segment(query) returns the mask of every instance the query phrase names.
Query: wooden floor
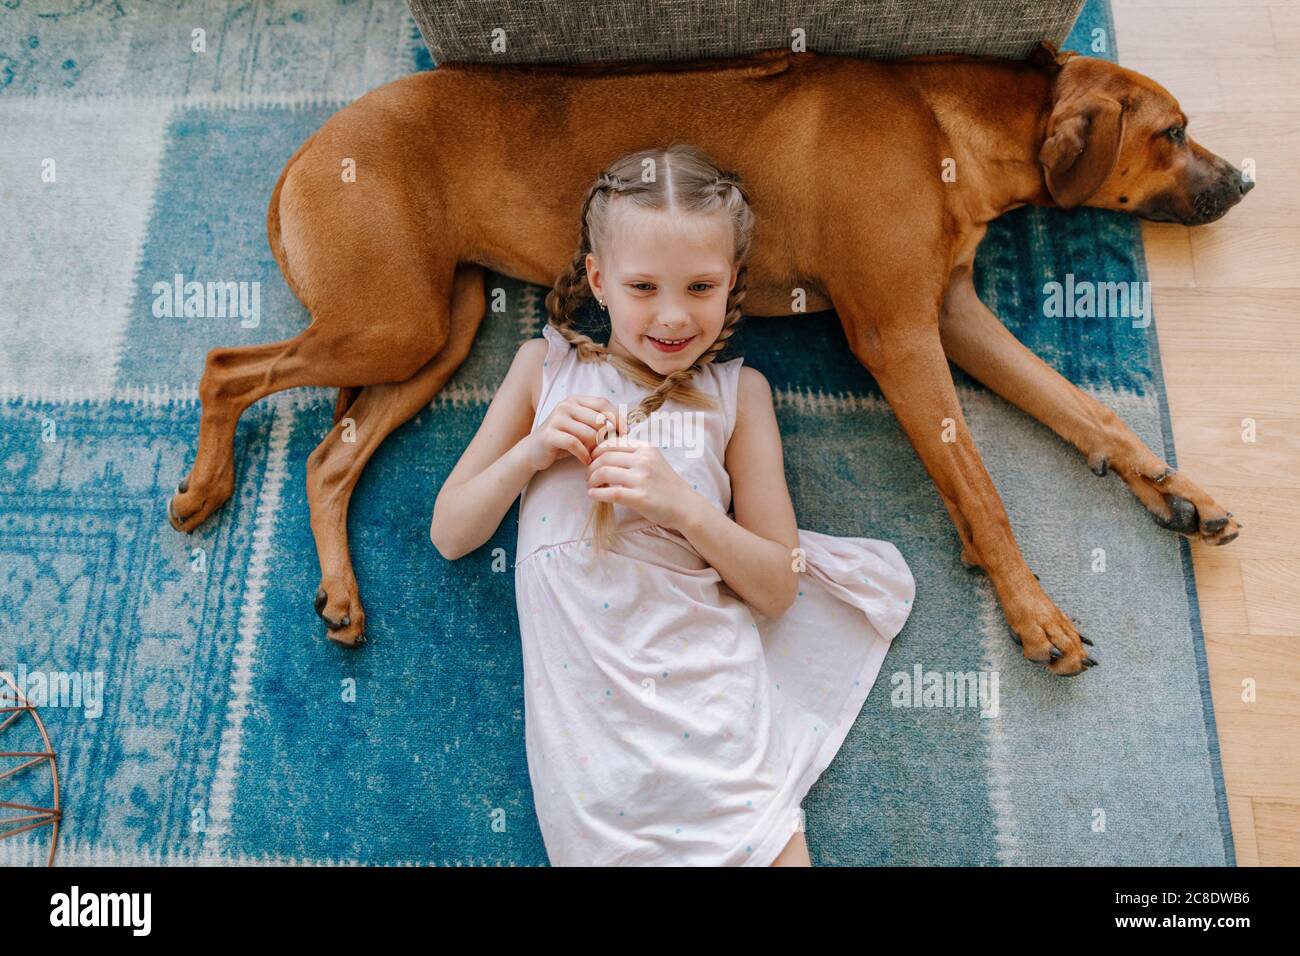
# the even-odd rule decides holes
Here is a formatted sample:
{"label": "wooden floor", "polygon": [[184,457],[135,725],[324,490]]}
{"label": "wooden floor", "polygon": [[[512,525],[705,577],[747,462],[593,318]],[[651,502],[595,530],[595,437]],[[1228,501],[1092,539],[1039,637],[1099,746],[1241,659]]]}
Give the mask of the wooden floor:
{"label": "wooden floor", "polygon": [[[1238,864],[1300,865],[1300,0],[1240,4],[1207,0],[1112,0],[1120,64],[1150,76],[1175,95],[1189,118],[1189,136],[1239,166],[1247,157],[1255,160],[1257,185],[1222,221],[1196,228],[1144,222],[1143,229],[1179,466],[1236,516],[1243,526],[1239,539],[1224,547],[1192,546]],[[1242,440],[1245,419],[1255,422],[1256,442]],[[1249,684],[1254,686],[1254,701],[1243,700]]]}

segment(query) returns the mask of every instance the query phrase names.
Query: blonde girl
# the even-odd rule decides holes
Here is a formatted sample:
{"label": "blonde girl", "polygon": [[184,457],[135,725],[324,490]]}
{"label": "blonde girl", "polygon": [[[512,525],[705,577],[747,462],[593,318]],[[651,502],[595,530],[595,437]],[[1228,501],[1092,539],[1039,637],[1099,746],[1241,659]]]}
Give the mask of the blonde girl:
{"label": "blonde girl", "polygon": [[[769,381],[740,358],[717,362],[740,320],[755,215],[738,174],[718,169],[701,151],[681,144],[627,154],[598,175],[580,209],[580,247],[546,299],[548,319],[542,336],[521,345],[476,434],[437,496],[430,530],[432,543],[449,560],[468,556],[488,540],[521,494],[514,580],[523,652],[526,752],[541,834],[552,865],[810,865],[801,802],[849,733],[893,639],[909,615],[915,582],[897,547],[880,540],[831,536],[798,528],[785,477],[781,441]],[[593,297],[609,324],[602,342],[581,330],[576,319]]]}

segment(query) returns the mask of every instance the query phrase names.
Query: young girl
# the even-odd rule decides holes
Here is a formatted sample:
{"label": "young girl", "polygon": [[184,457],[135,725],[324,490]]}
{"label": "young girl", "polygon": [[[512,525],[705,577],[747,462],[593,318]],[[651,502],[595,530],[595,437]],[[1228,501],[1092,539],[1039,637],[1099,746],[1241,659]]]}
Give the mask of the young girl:
{"label": "young girl", "polygon": [[[782,449],[768,380],[741,360],[713,362],[740,321],[753,216],[737,176],[719,171],[698,150],[681,145],[630,153],[603,172],[582,206],[581,248],[546,300],[550,320],[541,337],[521,346],[477,433],[437,496],[430,537],[444,557],[457,559],[486,543],[522,489],[514,580],[523,651],[526,752],[544,846],[553,865],[809,865],[800,804],[845,739],[880,669],[886,650],[910,614],[914,580],[896,546],[880,540],[834,537],[797,528],[784,473]],[[601,345],[574,327],[578,307],[592,294],[610,317],[609,343]]]}

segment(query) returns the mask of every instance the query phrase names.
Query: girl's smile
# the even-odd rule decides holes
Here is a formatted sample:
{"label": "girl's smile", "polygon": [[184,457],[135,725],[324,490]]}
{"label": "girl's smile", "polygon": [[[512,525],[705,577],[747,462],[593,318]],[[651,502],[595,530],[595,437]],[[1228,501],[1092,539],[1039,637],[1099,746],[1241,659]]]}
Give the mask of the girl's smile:
{"label": "girl's smile", "polygon": [[667,353],[678,352],[686,348],[695,337],[694,335],[686,338],[668,339],[662,339],[647,335],[646,338],[659,350]]}

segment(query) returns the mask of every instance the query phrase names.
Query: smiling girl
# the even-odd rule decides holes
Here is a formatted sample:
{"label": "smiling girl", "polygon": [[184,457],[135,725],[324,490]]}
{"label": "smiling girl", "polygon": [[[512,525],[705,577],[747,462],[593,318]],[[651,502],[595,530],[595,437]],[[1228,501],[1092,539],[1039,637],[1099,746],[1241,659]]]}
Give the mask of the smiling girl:
{"label": "smiling girl", "polygon": [[[741,358],[715,362],[740,321],[754,217],[737,175],[720,171],[697,149],[678,145],[628,154],[603,171],[582,205],[580,247],[548,297],[544,335],[521,346],[476,435],[436,497],[430,539],[448,560],[465,556],[487,542],[521,492],[515,578],[524,667],[525,738],[531,784],[545,848],[553,865],[810,865],[800,803],[842,745],[912,604],[914,579],[895,545],[874,539],[835,537],[798,528],[785,479],[782,447],[769,383]],[[574,325],[580,307],[593,296],[609,317],[609,341],[598,343]]]}

